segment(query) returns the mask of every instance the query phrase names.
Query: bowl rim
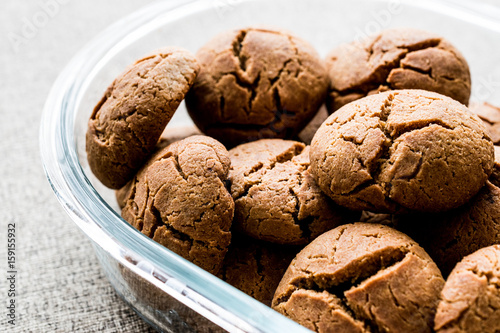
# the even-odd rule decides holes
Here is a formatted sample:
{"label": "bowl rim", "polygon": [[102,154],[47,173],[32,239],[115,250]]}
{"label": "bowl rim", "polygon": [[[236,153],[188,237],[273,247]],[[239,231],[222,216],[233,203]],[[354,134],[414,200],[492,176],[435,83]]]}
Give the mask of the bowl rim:
{"label": "bowl rim", "polygon": [[[49,183],[58,200],[70,217],[93,242],[133,272],[228,331],[243,332],[310,332],[306,328],[285,317],[150,239],[125,222],[118,213],[113,210],[92,186],[79,163],[74,132],[77,107],[92,78],[109,60],[127,45],[171,20],[213,7],[213,1],[197,0],[172,0],[152,3],[121,19],[107,28],[83,47],[64,68],[52,86],[43,109],[39,137],[42,164]],[[464,0],[421,0],[416,3],[409,0],[400,0],[403,4],[459,17],[500,33],[500,9],[476,7]],[[147,263],[158,273],[167,278],[165,283],[152,276],[151,271],[130,262],[125,256],[131,256]],[[240,4],[254,0],[237,0]],[[386,3],[392,0],[375,0]]]}

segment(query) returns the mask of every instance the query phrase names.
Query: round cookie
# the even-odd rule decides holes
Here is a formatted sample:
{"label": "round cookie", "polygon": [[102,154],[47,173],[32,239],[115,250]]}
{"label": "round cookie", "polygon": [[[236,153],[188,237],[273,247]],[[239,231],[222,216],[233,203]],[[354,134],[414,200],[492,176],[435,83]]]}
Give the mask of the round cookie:
{"label": "round cookie", "polygon": [[116,189],[120,188],[133,177],[135,173],[144,163],[153,150],[165,127],[187,92],[192,85],[199,70],[199,66],[192,54],[181,48],[170,47],[161,49],[137,61],[118,76],[107,90],[101,100],[95,107],[88,123],[88,129],[86,135],[86,148],[89,165],[95,176],[105,185],[110,188]]}
{"label": "round cookie", "polygon": [[500,332],[500,245],[495,245],[483,248],[464,258],[453,270],[446,282],[441,294],[442,299],[439,304],[435,319],[435,329],[437,333],[491,333]]}
{"label": "round cookie", "polygon": [[463,257],[472,253],[483,247],[500,243],[500,188],[488,182],[477,195],[464,205],[456,209],[447,212],[436,214],[412,214],[397,217],[397,229],[407,234],[419,243],[431,256],[446,277],[453,268]]}
{"label": "round cookie", "polygon": [[407,236],[387,226],[365,223],[357,223],[338,227],[321,235],[303,249],[291,263],[277,289],[271,305],[274,309],[302,325],[317,332],[432,332],[433,320],[439,300],[439,294],[444,284],[440,271],[421,247]]}
{"label": "round cookie", "polygon": [[293,138],[310,121],[326,98],[328,79],[323,62],[310,44],[297,37],[286,32],[252,27],[231,31],[220,34],[207,43],[197,52],[196,56],[201,65],[201,69],[194,85],[186,97],[186,106],[191,117],[202,132],[217,139],[228,147],[233,147],[238,144],[263,138]]}
{"label": "round cookie", "polygon": [[480,119],[469,112],[465,106],[445,96],[422,90],[396,90],[369,96],[346,105],[328,118],[317,131],[310,146],[311,171],[321,189],[339,204],[349,208],[384,213],[391,213],[409,210],[435,212],[453,209],[465,203],[482,188],[492,171],[494,159],[494,147]]}
{"label": "round cookie", "polygon": [[223,280],[266,305],[270,306],[275,291],[279,283],[290,263],[301,248],[294,246],[290,246],[278,245],[266,242],[259,241],[242,235],[238,236],[234,235],[230,246],[228,252],[225,257],[222,267],[217,275]]}
{"label": "round cookie", "polygon": [[230,229],[234,212],[234,203],[225,185],[230,163],[227,151],[220,143],[210,137],[200,136],[194,136],[175,142],[154,154],[147,163],[122,190],[127,194],[119,194],[118,197],[124,198],[125,206],[122,210],[122,217],[142,233],[204,269],[214,274],[219,270],[231,240]]}
{"label": "round cookie", "polygon": [[451,97],[467,106],[471,91],[471,80],[468,64],[459,51],[443,38],[426,31],[411,29],[399,29],[386,30],[362,40],[342,45],[332,50],[326,59],[326,63],[330,79],[329,93],[327,99],[327,105],[330,113],[349,103],[362,97],[382,91],[398,89],[419,89],[433,91]]}
{"label": "round cookie", "polygon": [[231,183],[231,193],[235,203],[235,217],[233,223],[235,229],[254,238],[271,242],[283,244],[305,244],[324,232],[341,224],[353,221],[359,214],[351,212],[334,204],[328,197],[324,195],[316,184],[310,172],[309,155],[309,147],[300,142],[278,139],[264,139],[240,145],[230,150],[231,166],[228,179]]}

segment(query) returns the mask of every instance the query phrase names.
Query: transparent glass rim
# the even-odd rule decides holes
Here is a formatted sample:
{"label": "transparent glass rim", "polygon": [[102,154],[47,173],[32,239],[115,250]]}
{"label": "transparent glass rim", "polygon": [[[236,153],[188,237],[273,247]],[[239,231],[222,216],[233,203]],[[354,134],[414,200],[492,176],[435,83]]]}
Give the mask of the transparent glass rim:
{"label": "transparent glass rim", "polygon": [[[61,73],[52,87],[44,107],[40,129],[40,147],[42,161],[47,178],[58,200],[72,219],[91,240],[125,266],[148,281],[230,332],[309,332],[306,329],[238,290],[141,234],[122,219],[105,201],[90,183],[79,163],[74,132],[76,111],[84,92],[97,72],[115,55],[126,46],[169,21],[185,15],[209,9],[214,3],[204,0],[173,0],[153,3],[113,24],[78,52]],[[419,7],[457,17],[500,33],[500,9],[493,7],[475,7],[466,0],[421,0],[415,3],[408,0],[401,0],[405,5]],[[169,278],[163,283],[125,259],[124,250],[126,254],[142,259]],[[240,0],[237,2],[250,2],[253,0]],[[388,2],[391,0],[376,0],[380,2]]]}

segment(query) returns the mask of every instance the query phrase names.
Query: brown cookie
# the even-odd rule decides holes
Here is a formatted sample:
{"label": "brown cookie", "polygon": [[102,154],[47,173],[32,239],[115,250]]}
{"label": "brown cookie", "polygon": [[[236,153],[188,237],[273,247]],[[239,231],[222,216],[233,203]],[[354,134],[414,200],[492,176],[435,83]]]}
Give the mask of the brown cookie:
{"label": "brown cookie", "polygon": [[500,243],[500,188],[488,182],[480,192],[467,203],[459,208],[447,212],[436,214],[412,214],[397,217],[397,229],[407,234],[418,242],[431,256],[446,277],[453,268],[463,257],[472,253],[483,247]]}
{"label": "brown cookie", "polygon": [[251,27],[223,33],[215,37],[200,49],[196,55],[201,65],[200,73],[193,87],[186,97],[186,103],[190,116],[202,132],[217,139],[230,148],[238,144],[263,138],[293,138],[312,119],[325,99],[328,85],[328,78],[323,62],[310,44],[286,32]]}
{"label": "brown cookie", "polygon": [[407,236],[384,225],[362,223],[340,226],[320,236],[302,250],[291,263],[277,289],[273,299],[272,308],[308,328],[317,332],[432,332],[433,320],[439,300],[439,294],[444,284],[440,271],[421,247]]}
{"label": "brown cookie", "polygon": [[222,267],[218,274],[219,277],[236,288],[253,297],[266,305],[270,306],[276,288],[293,258],[299,252],[300,248],[293,246],[278,245],[260,241],[240,235],[232,237],[232,241]]}
{"label": "brown cookie", "polygon": [[235,202],[235,216],[233,224],[237,230],[257,239],[283,244],[305,244],[324,232],[341,224],[353,221],[358,215],[336,205],[326,196],[320,190],[310,173],[309,150],[303,143],[279,139],[264,139],[240,145],[230,150],[231,166],[228,178],[231,182],[231,193]]}
{"label": "brown cookie", "polygon": [[[179,127],[167,128],[163,133],[157,143],[153,153],[158,151],[177,141],[179,141],[194,135],[201,135],[198,129],[194,126],[187,126],[185,127]],[[115,193],[118,204],[121,210],[125,206],[127,198],[126,199],[127,191],[123,190],[116,190]]]}
{"label": "brown cookie", "polygon": [[211,273],[216,273],[221,265],[231,239],[230,228],[234,211],[234,203],[224,184],[229,170],[230,162],[226,149],[218,142],[210,137],[200,136],[193,136],[174,143],[158,151],[126,186],[119,190],[127,193],[118,195],[127,200],[121,216],[142,233]]}
{"label": "brown cookie", "polygon": [[459,51],[443,38],[428,32],[414,29],[399,29],[386,30],[362,40],[342,45],[336,48],[327,56],[326,63],[330,79],[329,94],[327,98],[327,105],[330,113],[351,102],[368,95],[387,90],[402,89],[419,89],[433,91],[450,97],[466,105],[468,104],[471,90],[471,82],[468,64]]}
{"label": "brown cookie", "polygon": [[436,212],[455,208],[465,203],[482,188],[492,171],[494,159],[494,147],[480,119],[469,112],[465,106],[445,96],[422,90],[396,90],[366,97],[345,106],[330,116],[318,130],[311,144],[311,171],[321,189],[339,204],[349,208],[384,213],[392,213],[405,210]]}
{"label": "brown cookie", "polygon": [[483,248],[464,258],[453,270],[446,282],[441,294],[441,298],[435,319],[435,329],[437,333],[494,333],[500,331],[500,245],[494,245],[489,247]]}
{"label": "brown cookie", "polygon": [[89,121],[86,137],[86,146],[88,162],[92,171],[101,182],[108,187],[117,189],[125,185],[143,164],[153,150],[162,132],[185,95],[193,83],[199,69],[196,59],[188,51],[178,48],[171,47],[158,50],[151,54],[137,61],[116,78],[94,109]]}
{"label": "brown cookie", "polygon": [[470,111],[478,115],[480,119],[484,122],[488,132],[494,144],[496,145],[500,144],[500,108],[494,106],[486,102],[480,103],[471,103],[470,108],[469,106]]}

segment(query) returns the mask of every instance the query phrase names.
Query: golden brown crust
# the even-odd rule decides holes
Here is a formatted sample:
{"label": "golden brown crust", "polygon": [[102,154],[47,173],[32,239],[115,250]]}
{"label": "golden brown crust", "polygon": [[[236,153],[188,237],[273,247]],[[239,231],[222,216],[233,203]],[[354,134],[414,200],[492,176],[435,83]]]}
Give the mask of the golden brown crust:
{"label": "golden brown crust", "polygon": [[324,65],[314,49],[306,42],[286,32],[252,27],[223,33],[210,41],[198,51],[196,56],[201,65],[201,71],[193,87],[186,97],[186,105],[192,118],[201,131],[217,139],[229,147],[233,147],[240,143],[265,138],[292,138],[309,122],[324,101],[328,84],[328,79]]}
{"label": "golden brown crust", "polygon": [[439,294],[444,282],[439,270],[422,248],[407,236],[386,226],[376,224],[357,223],[338,227],[320,236],[303,249],[291,263],[277,289],[273,299],[272,308],[307,327],[318,332],[332,332],[335,328],[340,332],[431,332],[436,308],[439,301]]}
{"label": "golden brown crust", "polygon": [[309,154],[309,147],[300,142],[280,139],[263,139],[237,146],[229,151],[232,163],[228,178],[231,182],[231,193],[235,202],[235,214],[234,225],[236,229],[254,238],[282,244],[305,244],[324,232],[341,224],[353,221],[358,215],[336,205],[326,196],[320,190],[310,173]]}
{"label": "golden brown crust", "polygon": [[215,274],[221,265],[231,239],[230,228],[234,211],[234,203],[225,186],[230,164],[228,153],[222,144],[211,138],[203,136],[193,136],[174,143],[158,151],[126,186],[120,190],[127,194],[120,194],[126,204],[122,211],[122,217],[142,233],[206,270]]}
{"label": "golden brown crust", "polygon": [[320,188],[336,202],[349,208],[389,213],[411,210],[435,212],[448,210],[464,204],[481,189],[492,171],[494,159],[494,150],[492,142],[485,132],[484,126],[479,118],[469,112],[465,106],[445,96],[422,90],[396,90],[366,97],[345,106],[330,116],[318,130],[311,144],[311,170]]}
{"label": "golden brown crust", "polygon": [[441,37],[425,31],[413,29],[399,29],[388,29],[376,35],[368,37],[364,40],[342,45],[331,51],[326,60],[330,81],[329,94],[327,100],[328,111],[331,113],[348,103],[368,95],[383,91],[397,89],[420,89],[432,91],[448,96],[466,105],[469,101],[471,86],[471,82],[468,64],[458,50]]}
{"label": "golden brown crust", "polygon": [[483,248],[464,258],[453,270],[446,282],[441,294],[441,298],[435,319],[435,330],[439,333],[492,333],[500,331],[500,245],[494,245],[489,247]]}
{"label": "golden brown crust", "polygon": [[157,51],[137,61],[116,78],[94,110],[89,120],[86,141],[87,157],[91,170],[102,183],[108,187],[118,189],[133,177],[134,173],[139,169],[153,150],[161,134],[175,111],[194,81],[199,69],[196,59],[187,51],[180,48],[168,47]]}

